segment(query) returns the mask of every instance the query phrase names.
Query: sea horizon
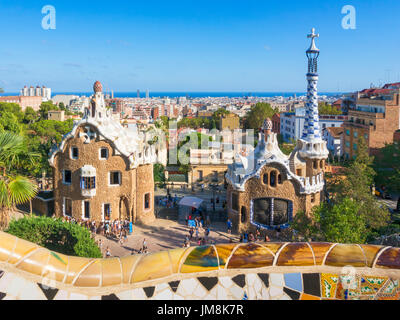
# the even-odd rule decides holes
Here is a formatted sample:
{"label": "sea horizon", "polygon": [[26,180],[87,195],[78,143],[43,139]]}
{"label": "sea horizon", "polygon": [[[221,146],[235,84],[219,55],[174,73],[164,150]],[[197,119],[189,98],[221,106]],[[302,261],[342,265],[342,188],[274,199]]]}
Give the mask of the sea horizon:
{"label": "sea horizon", "polygon": [[[305,96],[307,92],[278,92],[280,91],[272,92],[263,92],[223,91],[207,91],[203,92],[199,91],[153,91],[155,92],[149,92],[149,98],[175,98],[179,97],[198,98],[206,98],[227,97],[231,98],[240,97],[279,97],[284,97]],[[93,92],[53,92],[52,97],[59,95],[66,95],[89,96],[93,94]],[[114,92],[114,98],[137,98],[137,92],[125,92]],[[343,92],[320,92],[318,96],[340,96],[344,94]],[[11,92],[0,93],[0,96],[19,96],[21,93]],[[140,98],[146,98],[146,92],[140,92]],[[107,94],[111,95],[111,92],[104,92]]]}

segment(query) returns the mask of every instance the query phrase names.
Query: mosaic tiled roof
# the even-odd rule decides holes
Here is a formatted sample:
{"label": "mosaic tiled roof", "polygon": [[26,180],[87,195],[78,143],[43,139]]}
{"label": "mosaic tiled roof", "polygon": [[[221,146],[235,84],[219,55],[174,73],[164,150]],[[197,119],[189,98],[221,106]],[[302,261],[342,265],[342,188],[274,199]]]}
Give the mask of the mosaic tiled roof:
{"label": "mosaic tiled roof", "polygon": [[311,269],[325,267],[352,267],[370,271],[374,273],[387,271],[394,272],[400,277],[400,248],[386,247],[374,245],[341,244],[321,243],[301,243],[223,244],[197,247],[183,248],[143,255],[133,255],[120,258],[98,259],[83,258],[68,256],[50,251],[37,245],[5,233],[0,233],[0,264],[41,277],[47,278],[63,284],[75,287],[103,287],[127,284],[137,284],[145,281],[166,278],[179,274],[183,275],[213,271],[266,268],[305,267]]}

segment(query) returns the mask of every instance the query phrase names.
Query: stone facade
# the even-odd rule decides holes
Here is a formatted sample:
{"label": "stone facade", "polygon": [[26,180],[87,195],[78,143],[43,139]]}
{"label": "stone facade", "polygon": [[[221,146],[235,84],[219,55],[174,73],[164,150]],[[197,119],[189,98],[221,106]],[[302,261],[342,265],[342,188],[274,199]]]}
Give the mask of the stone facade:
{"label": "stone facade", "polygon": [[98,86],[95,85],[95,96],[92,100],[92,110],[87,110],[84,118],[75,124],[73,129],[53,151],[50,158],[50,163],[53,167],[54,201],[54,209],[57,216],[71,216],[76,219],[88,219],[98,221],[121,219],[127,219],[134,222],[149,223],[154,220],[154,191],[153,164],[156,159],[154,148],[143,141],[139,141],[137,132],[123,128],[119,122],[113,119],[104,106],[103,96]]}

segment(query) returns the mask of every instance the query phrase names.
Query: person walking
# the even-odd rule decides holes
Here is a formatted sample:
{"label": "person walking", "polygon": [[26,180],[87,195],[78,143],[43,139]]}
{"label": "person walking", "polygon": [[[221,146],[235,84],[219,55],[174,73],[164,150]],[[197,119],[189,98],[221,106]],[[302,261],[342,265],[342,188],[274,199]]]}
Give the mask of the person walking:
{"label": "person walking", "polygon": [[227,224],[227,230],[230,235],[232,232],[232,223],[230,219],[228,219]]}
{"label": "person walking", "polygon": [[111,253],[109,247],[107,247],[106,254],[106,258],[110,258],[111,257]]}

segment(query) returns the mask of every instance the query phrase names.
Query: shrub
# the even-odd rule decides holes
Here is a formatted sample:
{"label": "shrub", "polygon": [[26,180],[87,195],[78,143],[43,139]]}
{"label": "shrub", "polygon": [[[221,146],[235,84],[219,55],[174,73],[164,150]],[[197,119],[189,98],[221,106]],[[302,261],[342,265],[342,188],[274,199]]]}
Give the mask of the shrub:
{"label": "shrub", "polygon": [[80,225],[66,222],[64,222],[60,219],[55,219],[47,217],[25,217],[21,219],[12,221],[9,226],[7,232],[15,236],[37,244],[50,250],[68,255],[92,258],[101,258],[102,256],[101,252],[88,230]]}

